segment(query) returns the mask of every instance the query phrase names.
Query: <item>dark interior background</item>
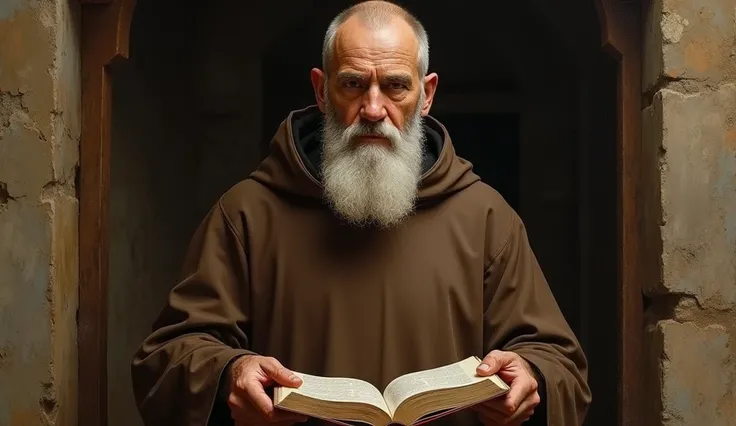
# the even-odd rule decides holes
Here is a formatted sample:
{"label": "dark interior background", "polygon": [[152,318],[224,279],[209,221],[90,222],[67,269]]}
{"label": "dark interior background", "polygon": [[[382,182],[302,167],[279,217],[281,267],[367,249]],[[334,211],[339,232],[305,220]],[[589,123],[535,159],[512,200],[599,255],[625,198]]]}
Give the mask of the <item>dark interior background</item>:
{"label": "dark interior background", "polygon": [[[110,426],[140,424],[131,393],[129,366],[133,353],[147,333],[170,288],[176,283],[181,262],[193,230],[222,192],[250,173],[267,153],[269,141],[288,112],[314,103],[308,70],[321,66],[321,41],[331,18],[352,1],[336,0],[280,0],[245,2],[218,0],[188,4],[171,0],[138,0],[131,36],[131,58],[115,67],[113,119],[108,369],[108,396]],[[593,0],[488,2],[472,1],[434,2],[400,1],[422,20],[430,36],[430,70],[439,74],[438,93],[431,113],[446,125],[460,155],[470,160],[483,179],[501,192],[525,220],[533,247],[564,314],[579,337],[588,356],[595,400],[586,424],[599,426],[616,425],[617,371],[617,241],[617,64],[601,51],[597,15]]]}

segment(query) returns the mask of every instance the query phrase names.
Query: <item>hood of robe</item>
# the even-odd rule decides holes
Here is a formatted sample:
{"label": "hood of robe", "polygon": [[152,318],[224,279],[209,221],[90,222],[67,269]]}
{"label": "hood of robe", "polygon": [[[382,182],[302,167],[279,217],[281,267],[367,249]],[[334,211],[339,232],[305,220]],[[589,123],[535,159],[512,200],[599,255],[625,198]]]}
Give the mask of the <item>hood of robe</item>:
{"label": "hood of robe", "polygon": [[[297,196],[322,199],[323,191],[319,172],[322,155],[321,150],[321,130],[324,114],[314,105],[291,113],[281,124],[270,145],[270,154],[252,174],[251,178],[276,191],[289,193]],[[481,179],[474,173],[470,162],[456,155],[450,136],[444,126],[437,119],[427,115],[423,120],[425,135],[423,171],[418,190],[417,208],[424,203],[444,198],[464,189]]]}

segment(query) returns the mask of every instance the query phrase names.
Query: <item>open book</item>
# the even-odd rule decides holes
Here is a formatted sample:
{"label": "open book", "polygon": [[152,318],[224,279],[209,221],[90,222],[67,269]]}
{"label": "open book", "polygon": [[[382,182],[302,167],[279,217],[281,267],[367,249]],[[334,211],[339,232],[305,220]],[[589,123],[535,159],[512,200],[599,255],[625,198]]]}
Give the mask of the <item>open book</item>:
{"label": "open book", "polygon": [[276,387],[274,393],[274,405],[278,408],[344,425],[348,422],[361,422],[376,426],[384,426],[394,423],[405,425],[419,425],[487,400],[501,396],[508,392],[509,386],[496,375],[483,377],[476,375],[476,369],[481,361],[478,357],[472,356],[459,362],[436,368],[411,373],[400,376],[387,385],[383,393],[367,382],[350,378],[316,376],[295,372],[303,381],[300,388]]}

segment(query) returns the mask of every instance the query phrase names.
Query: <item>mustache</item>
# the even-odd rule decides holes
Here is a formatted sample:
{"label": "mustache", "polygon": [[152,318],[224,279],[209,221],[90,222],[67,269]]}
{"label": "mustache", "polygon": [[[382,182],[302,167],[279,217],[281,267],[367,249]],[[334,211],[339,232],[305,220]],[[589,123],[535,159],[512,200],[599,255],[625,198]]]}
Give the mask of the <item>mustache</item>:
{"label": "mustache", "polygon": [[377,122],[371,122],[361,121],[361,122],[348,126],[345,130],[344,135],[347,140],[352,140],[358,137],[365,136],[373,136],[386,138],[393,142],[400,140],[402,136],[402,133],[399,129],[385,121]]}

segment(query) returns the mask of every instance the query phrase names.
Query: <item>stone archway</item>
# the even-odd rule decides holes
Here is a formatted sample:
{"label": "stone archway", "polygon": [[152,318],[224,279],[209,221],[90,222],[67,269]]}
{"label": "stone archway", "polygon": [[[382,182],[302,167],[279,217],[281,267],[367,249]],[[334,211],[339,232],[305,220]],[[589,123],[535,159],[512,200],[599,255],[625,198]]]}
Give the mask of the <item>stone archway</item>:
{"label": "stone archway", "polygon": [[[79,425],[107,425],[106,365],[107,337],[107,310],[109,259],[109,196],[111,120],[112,113],[110,68],[113,63],[127,57],[130,28],[136,0],[84,1],[82,42],[83,60],[83,105],[80,190],[80,241],[79,374]],[[618,281],[619,367],[619,424],[632,425],[638,421],[640,379],[637,373],[642,365],[641,353],[642,317],[641,282],[651,278],[646,227],[651,226],[641,201],[642,175],[639,153],[640,135],[640,26],[638,2],[609,0],[596,0],[600,21],[602,47],[618,64],[618,85],[617,127],[619,188],[618,223],[618,251],[620,262]]]}

